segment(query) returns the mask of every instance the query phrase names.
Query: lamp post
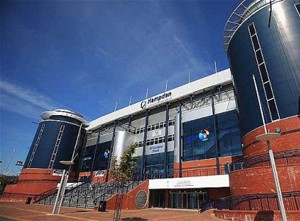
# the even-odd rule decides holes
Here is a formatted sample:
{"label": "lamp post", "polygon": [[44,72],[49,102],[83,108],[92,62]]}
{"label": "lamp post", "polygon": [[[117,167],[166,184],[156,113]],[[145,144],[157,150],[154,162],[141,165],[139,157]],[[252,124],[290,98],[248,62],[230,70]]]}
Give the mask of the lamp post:
{"label": "lamp post", "polygon": [[[52,214],[59,214],[63,200],[67,183],[68,181],[69,175],[71,171],[71,167],[74,163],[75,158],[77,157],[78,153],[76,153],[77,147],[80,137],[81,131],[83,124],[82,122],[79,128],[76,140],[71,158],[71,160],[69,161],[63,161],[65,160],[59,161],[59,162],[64,165],[69,166],[68,171],[67,172],[64,168],[63,172],[56,198],[53,209]],[[59,205],[58,203],[59,201]]]}
{"label": "lamp post", "polygon": [[69,166],[69,170],[67,172],[65,168],[63,171],[63,172],[59,186],[59,187],[53,209],[52,214],[59,214],[60,212],[60,211],[64,197],[65,191],[69,176],[70,170],[70,166],[74,164],[74,162],[72,161],[60,161],[60,163],[64,165]]}
{"label": "lamp post", "polygon": [[278,198],[279,207],[281,215],[283,221],[287,221],[286,213],[283,201],[282,193],[281,190],[277,171],[273,152],[271,148],[270,141],[277,138],[282,134],[278,133],[268,133],[266,126],[263,112],[261,102],[256,83],[255,77],[253,74],[253,79],[256,93],[258,101],[264,129],[264,134],[259,134],[261,135],[256,136],[256,140],[261,141],[267,142],[267,146],[272,170]]}

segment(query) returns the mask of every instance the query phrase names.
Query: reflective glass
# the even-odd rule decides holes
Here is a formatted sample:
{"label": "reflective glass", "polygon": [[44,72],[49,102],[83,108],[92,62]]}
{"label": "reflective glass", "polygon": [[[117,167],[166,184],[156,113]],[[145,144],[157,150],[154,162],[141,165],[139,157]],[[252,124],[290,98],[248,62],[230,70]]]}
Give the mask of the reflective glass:
{"label": "reflective glass", "polygon": [[252,23],[249,27],[249,29],[251,36],[255,34],[255,31],[254,26]]}
{"label": "reflective glass", "polygon": [[268,81],[268,77],[267,72],[265,65],[265,63],[264,63],[259,66],[259,67],[261,75],[263,82],[264,82]]}
{"label": "reflective glass", "polygon": [[252,40],[254,47],[255,50],[257,50],[261,47],[259,47],[258,39],[256,35],[254,35],[253,37],[252,35]]}
{"label": "reflective glass", "polygon": [[[164,174],[164,161],[165,153],[157,153],[159,154],[146,155],[145,158],[145,170],[146,174],[154,175],[160,175]],[[173,151],[167,153],[167,173],[172,174],[173,172],[174,153]],[[137,165],[138,167],[140,166],[138,165]]]}
{"label": "reflective glass", "polygon": [[[183,161],[191,161],[195,160],[204,159],[215,158],[216,154],[214,122],[213,116],[208,117],[185,123],[184,122],[183,129]],[[230,156],[241,155],[242,153],[240,134],[238,119],[236,111],[228,112],[216,115],[217,121],[217,126],[219,146],[219,156]]]}
{"label": "reflective glass", "polygon": [[92,168],[92,163],[94,155],[95,154],[94,169],[94,171],[97,170],[106,170],[108,165],[108,162],[110,154],[111,141],[103,143],[99,144],[98,144],[97,148],[96,153],[95,152],[96,145],[86,147],[84,151],[84,153],[82,159],[81,171],[90,171]]}

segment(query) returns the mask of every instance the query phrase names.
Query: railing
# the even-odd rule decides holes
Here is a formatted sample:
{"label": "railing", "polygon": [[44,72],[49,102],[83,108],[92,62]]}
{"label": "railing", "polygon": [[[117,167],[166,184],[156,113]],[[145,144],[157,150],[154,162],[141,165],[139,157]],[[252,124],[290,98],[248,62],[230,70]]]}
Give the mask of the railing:
{"label": "railing", "polygon": [[[229,197],[223,198],[217,201],[211,202],[205,205],[205,208],[213,207],[213,208],[221,210],[221,209],[238,210],[253,210],[268,211],[279,210],[279,207],[276,193],[272,194],[264,194],[252,195]],[[300,190],[295,192],[282,192],[285,208],[287,210],[300,210]]]}
{"label": "railing", "polygon": [[126,193],[133,189],[135,187],[141,182],[137,181],[134,181],[126,184],[114,183],[105,186],[104,191],[99,194],[99,196],[95,197],[93,201],[96,206],[100,201],[108,200],[106,199],[108,198],[114,194],[119,193]]}
{"label": "railing", "polygon": [[[262,155],[250,157],[246,157],[240,160],[236,161],[231,164],[224,164],[225,174],[229,174],[232,171],[238,170],[240,169],[265,166],[270,166],[270,162],[269,155],[268,153]],[[295,149],[297,150],[290,150],[286,151],[274,152],[274,156],[277,165],[286,165],[299,164],[300,162],[300,149]]]}
{"label": "railing", "polygon": [[237,29],[239,28],[244,21],[254,13],[260,9],[271,4],[273,4],[283,0],[261,0],[257,1],[249,0],[243,0],[236,8],[232,13],[226,23],[224,28],[223,45],[226,52],[227,50],[230,42]]}
{"label": "railing", "polygon": [[[278,152],[274,152],[274,157],[278,163],[277,162],[278,165],[283,164],[288,165],[296,163],[300,163],[300,149],[295,149],[297,150],[291,150]],[[269,156],[269,154],[267,153],[262,155],[251,157],[245,157],[243,160],[245,164],[246,169],[247,168],[255,166],[266,166],[270,165]]]}
{"label": "railing", "polygon": [[47,198],[47,197],[52,195],[56,193],[57,192],[57,188],[56,187],[54,188],[49,190],[41,194],[36,196],[35,198],[34,196],[34,203],[40,202],[39,201],[44,199]]}

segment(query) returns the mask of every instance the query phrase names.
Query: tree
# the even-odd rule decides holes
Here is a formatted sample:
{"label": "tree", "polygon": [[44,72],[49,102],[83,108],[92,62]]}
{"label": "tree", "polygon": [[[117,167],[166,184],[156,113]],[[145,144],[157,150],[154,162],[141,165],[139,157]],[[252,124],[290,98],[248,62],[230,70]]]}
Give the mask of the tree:
{"label": "tree", "polygon": [[132,144],[125,150],[120,159],[120,162],[117,162],[116,156],[112,158],[111,164],[109,172],[109,176],[112,180],[121,184],[124,184],[132,179],[133,172],[136,165],[136,159],[133,158],[134,151],[135,153],[136,144]]}
{"label": "tree", "polygon": [[123,188],[125,183],[129,182],[132,178],[133,173],[136,165],[136,161],[133,157],[133,155],[135,151],[136,145],[132,144],[125,150],[121,157],[119,163],[116,158],[117,157],[113,157],[111,163],[109,173],[110,179],[117,183],[118,186],[120,191],[119,192],[117,196],[117,200],[115,210],[114,217],[113,221],[119,221],[120,219],[122,206],[123,194],[122,188]]}

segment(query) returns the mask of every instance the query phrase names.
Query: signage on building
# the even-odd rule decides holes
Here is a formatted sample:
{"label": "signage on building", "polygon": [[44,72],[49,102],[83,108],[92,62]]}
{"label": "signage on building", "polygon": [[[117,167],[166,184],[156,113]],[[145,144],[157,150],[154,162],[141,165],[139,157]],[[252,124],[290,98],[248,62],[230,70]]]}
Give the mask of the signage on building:
{"label": "signage on building", "polygon": [[159,152],[160,152],[161,149],[162,151],[163,146],[161,145],[159,146],[152,146],[149,148],[150,152],[154,153]]}
{"label": "signage on building", "polygon": [[142,101],[140,105],[142,109],[146,109],[147,107],[152,106],[161,102],[171,99],[172,95],[172,93],[170,92],[165,92],[165,93],[152,97],[151,97],[147,99]]}
{"label": "signage on building", "polygon": [[164,144],[160,144],[162,145],[154,145],[146,148],[146,153],[147,155],[160,153],[164,152]]}
{"label": "signage on building", "polygon": [[190,143],[194,141],[199,140],[203,142],[207,141],[209,138],[210,133],[209,130],[205,129],[201,130],[198,134],[189,136],[186,138],[186,140],[189,144]]}
{"label": "signage on building", "polygon": [[229,176],[227,175],[214,175],[210,176],[191,177],[179,178],[175,178],[169,179],[171,178],[163,179],[155,179],[149,180],[149,189],[184,189],[205,188],[216,188],[229,187]]}
{"label": "signage on building", "polygon": [[105,171],[103,170],[98,170],[97,172],[96,170],[95,177],[103,177],[105,175]]}

